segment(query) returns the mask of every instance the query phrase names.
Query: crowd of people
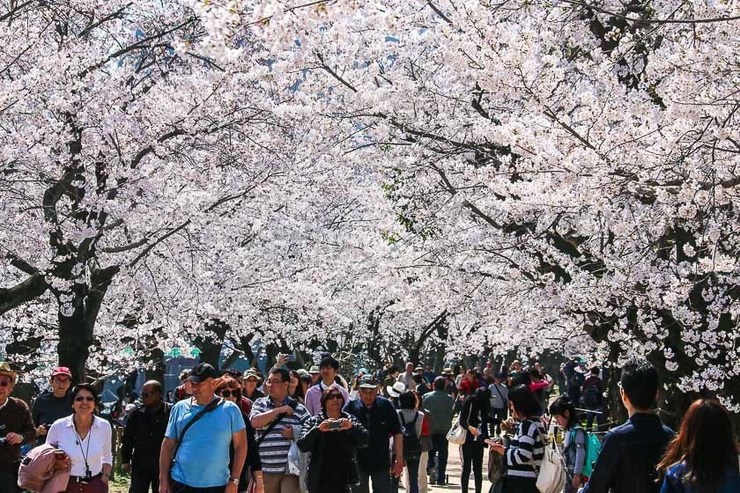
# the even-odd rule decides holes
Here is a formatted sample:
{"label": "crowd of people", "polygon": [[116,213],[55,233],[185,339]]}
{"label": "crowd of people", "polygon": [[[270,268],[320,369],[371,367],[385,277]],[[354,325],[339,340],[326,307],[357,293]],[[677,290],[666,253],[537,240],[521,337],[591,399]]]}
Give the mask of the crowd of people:
{"label": "crowd of people", "polygon": [[[738,446],[729,412],[715,399],[699,399],[687,411],[678,434],[663,425],[653,410],[659,387],[657,370],[645,361],[630,362],[622,368],[618,391],[629,416],[627,422],[610,430],[601,440],[599,456],[590,464],[590,430],[603,409],[604,386],[598,368],[586,369],[584,361],[568,361],[554,380],[538,362],[527,367],[518,361],[496,369],[490,361],[483,369],[446,368],[438,375],[409,361],[403,370],[390,366],[378,374],[363,368],[349,382],[340,375],[339,361],[325,354],[317,367],[289,370],[283,357],[264,376],[253,368],[243,373],[202,363],[180,374],[182,384],[167,396],[161,383],[153,380],[143,385],[139,401],[126,413],[120,451],[123,470],[131,475],[130,493],[349,493],[395,493],[402,487],[409,493],[427,493],[430,484],[449,485],[447,466],[450,426],[457,423],[464,433],[460,446],[461,467],[460,492],[468,493],[472,476],[474,493],[482,493],[484,472],[492,482],[491,493],[538,493],[537,480],[553,429],[560,429],[566,477],[564,493],[726,493],[739,491]],[[96,414],[100,401],[96,386],[83,383],[72,386],[72,374],[66,367],[55,368],[50,377],[50,391],[39,395],[30,406],[11,395],[17,374],[4,362],[0,367],[0,493],[15,493],[29,475],[44,473],[44,488],[30,489],[52,493],[107,493],[113,462],[111,424]],[[20,452],[22,444],[37,446],[22,459]],[[552,400],[557,379],[564,393]]]}

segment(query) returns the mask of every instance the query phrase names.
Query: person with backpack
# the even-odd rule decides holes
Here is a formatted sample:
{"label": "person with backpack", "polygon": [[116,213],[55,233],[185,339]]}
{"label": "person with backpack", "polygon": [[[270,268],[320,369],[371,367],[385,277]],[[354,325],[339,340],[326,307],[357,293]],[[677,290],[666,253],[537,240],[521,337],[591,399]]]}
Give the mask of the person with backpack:
{"label": "person with backpack", "polygon": [[603,401],[604,385],[602,380],[599,376],[600,371],[599,367],[593,367],[590,371],[590,376],[586,378],[583,384],[581,402],[582,406],[592,412],[587,412],[587,430],[591,432],[593,425],[594,419],[601,414],[603,407]]}
{"label": "person with backpack", "polygon": [[588,480],[584,472],[584,467],[586,463],[586,457],[588,436],[578,422],[576,408],[567,396],[561,396],[552,403],[549,410],[550,414],[564,433],[563,454],[567,475],[566,482],[564,486],[564,493],[575,493]]}
{"label": "person with backpack", "polygon": [[506,469],[503,488],[506,493],[539,493],[536,485],[538,472],[544,455],[544,439],[547,433],[540,419],[541,409],[535,395],[526,385],[522,384],[512,388],[509,394],[509,400],[512,417],[517,423],[515,434],[508,447],[498,442],[489,442],[490,449],[505,457]]}
{"label": "person with backpack", "polygon": [[[403,457],[406,467],[409,485],[408,493],[419,493],[419,468],[422,452],[421,437],[424,414],[417,410],[417,399],[415,393],[411,391],[401,393],[398,399],[399,403],[399,408],[397,412],[403,428]],[[397,482],[399,478],[393,478],[392,481]]]}
{"label": "person with backpack", "polygon": [[567,384],[567,394],[573,403],[579,403],[582,394],[582,390],[585,379],[586,368],[585,367],[585,361],[580,358],[578,365],[570,373]]}
{"label": "person with backpack", "polygon": [[467,431],[465,441],[461,446],[461,459],[462,463],[461,482],[461,493],[467,493],[471,468],[473,473],[476,493],[481,493],[483,476],[483,454],[485,446],[485,441],[489,436],[488,418],[489,412],[489,401],[490,397],[488,389],[484,387],[476,390],[473,394],[466,397],[459,418],[460,426]]}
{"label": "person with backpack", "polygon": [[[194,396],[177,402],[172,408],[160,451],[159,468],[159,493],[236,493],[247,454],[247,439],[241,411],[237,405],[214,395],[221,382],[218,371],[209,363],[200,363],[190,372],[189,381]],[[229,453],[232,443],[234,448],[233,461],[230,461]]]}

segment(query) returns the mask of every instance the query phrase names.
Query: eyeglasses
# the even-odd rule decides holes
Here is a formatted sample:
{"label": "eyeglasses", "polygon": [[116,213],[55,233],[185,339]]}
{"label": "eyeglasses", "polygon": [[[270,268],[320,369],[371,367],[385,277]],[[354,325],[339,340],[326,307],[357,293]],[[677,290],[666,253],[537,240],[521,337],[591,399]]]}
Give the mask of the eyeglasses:
{"label": "eyeglasses", "polygon": [[91,396],[78,396],[73,399],[77,402],[88,401],[86,402],[91,402],[95,401],[95,398]]}
{"label": "eyeglasses", "polygon": [[0,386],[5,387],[9,386],[12,382],[12,380],[6,379],[1,379],[0,382]]}
{"label": "eyeglasses", "polygon": [[226,398],[233,397],[235,398],[239,397],[239,391],[237,390],[222,390],[220,393],[221,396]]}
{"label": "eyeglasses", "polygon": [[339,399],[343,399],[343,397],[341,394],[337,393],[334,393],[327,395],[326,400]]}

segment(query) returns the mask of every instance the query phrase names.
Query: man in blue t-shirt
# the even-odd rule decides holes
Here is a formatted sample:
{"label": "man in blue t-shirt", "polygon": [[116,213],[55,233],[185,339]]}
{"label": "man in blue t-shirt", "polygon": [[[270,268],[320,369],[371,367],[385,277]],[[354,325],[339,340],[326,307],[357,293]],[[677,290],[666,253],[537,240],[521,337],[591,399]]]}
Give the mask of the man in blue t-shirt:
{"label": "man in blue t-shirt", "polygon": [[[215,399],[214,391],[218,385],[218,373],[214,367],[206,363],[201,363],[190,372],[189,381],[192,386],[193,396],[179,402],[172,408],[160,454],[160,464],[159,493],[236,493],[247,452],[245,424],[240,410],[234,403],[219,400],[217,405],[201,416],[199,420],[189,427],[183,437],[183,431],[187,424]],[[229,446],[233,443],[234,450],[233,462],[229,471]],[[180,446],[176,447],[177,440],[182,439]]]}

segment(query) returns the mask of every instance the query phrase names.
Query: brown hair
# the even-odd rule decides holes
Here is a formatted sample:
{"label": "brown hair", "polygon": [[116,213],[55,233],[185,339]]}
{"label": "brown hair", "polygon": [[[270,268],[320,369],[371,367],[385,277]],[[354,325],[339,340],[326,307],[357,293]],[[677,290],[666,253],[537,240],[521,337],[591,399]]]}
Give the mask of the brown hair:
{"label": "brown hair", "polygon": [[668,446],[664,456],[656,468],[663,476],[668,468],[678,462],[684,461],[686,465],[685,479],[692,485],[702,489],[718,484],[729,468],[738,466],[738,445],[734,437],[731,417],[727,409],[714,399],[698,399],[690,406],[682,421],[679,433]]}
{"label": "brown hair", "polygon": [[219,393],[223,390],[227,389],[232,390],[239,390],[239,397],[241,397],[241,386],[239,382],[234,378],[228,375],[224,375],[216,379],[217,384],[215,388],[215,393]]}

